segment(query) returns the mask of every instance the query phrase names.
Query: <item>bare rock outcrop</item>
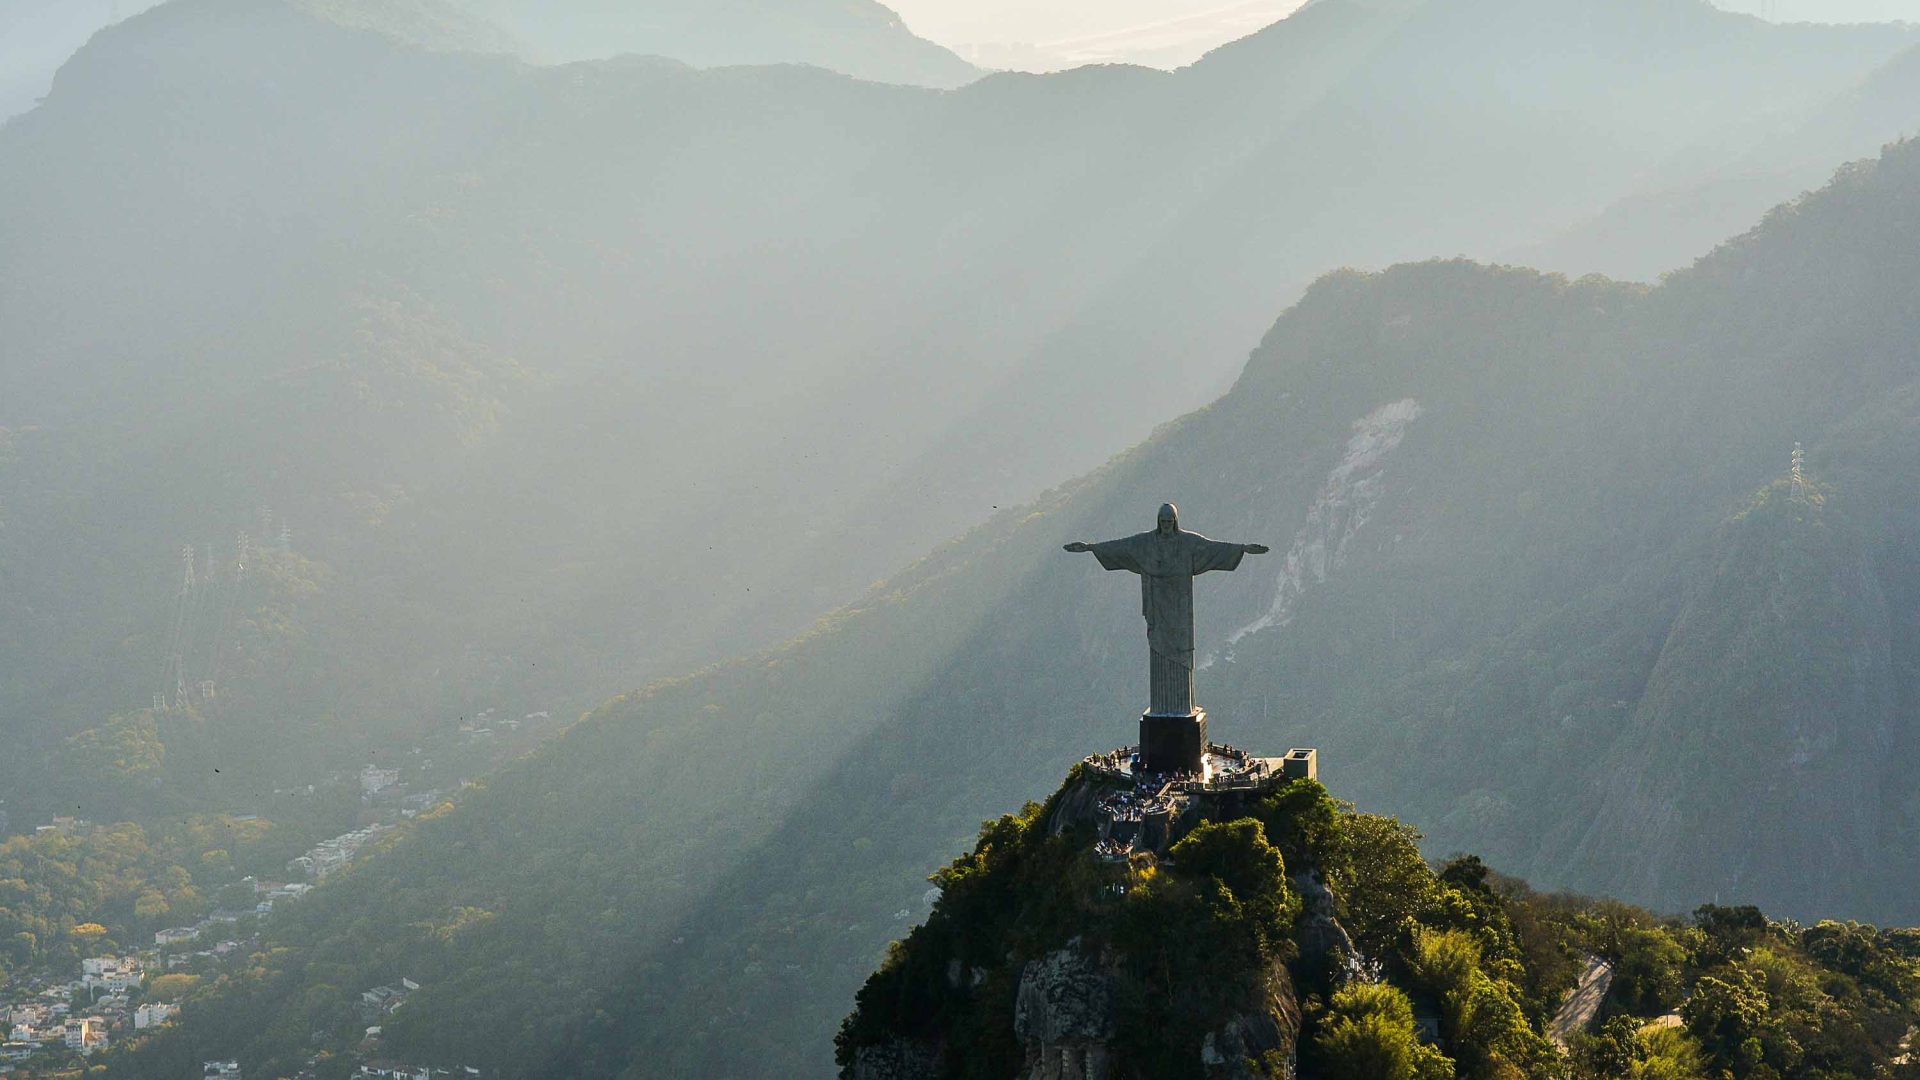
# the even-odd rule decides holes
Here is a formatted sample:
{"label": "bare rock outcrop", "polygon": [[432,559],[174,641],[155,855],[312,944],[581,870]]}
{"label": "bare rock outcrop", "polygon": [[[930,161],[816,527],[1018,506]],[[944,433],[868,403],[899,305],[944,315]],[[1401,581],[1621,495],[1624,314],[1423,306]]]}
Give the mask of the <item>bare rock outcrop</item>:
{"label": "bare rock outcrop", "polygon": [[1364,962],[1350,936],[1338,919],[1334,893],[1315,868],[1290,876],[1291,887],[1302,898],[1303,904],[1297,935],[1303,957],[1315,960],[1324,965],[1338,983],[1358,971]]}
{"label": "bare rock outcrop", "polygon": [[1066,947],[1025,965],[1015,1003],[1014,1032],[1028,1046],[1023,1080],[1105,1080],[1110,1068],[1110,1043],[1115,1031],[1115,981],[1110,968],[1097,957],[1088,954],[1077,939]]}
{"label": "bare rock outcrop", "polygon": [[1205,1036],[1201,1049],[1202,1062],[1208,1080],[1292,1080],[1296,1074],[1298,1037],[1302,1021],[1292,981],[1283,965],[1274,964],[1261,984],[1263,993],[1259,1008],[1239,1015]]}

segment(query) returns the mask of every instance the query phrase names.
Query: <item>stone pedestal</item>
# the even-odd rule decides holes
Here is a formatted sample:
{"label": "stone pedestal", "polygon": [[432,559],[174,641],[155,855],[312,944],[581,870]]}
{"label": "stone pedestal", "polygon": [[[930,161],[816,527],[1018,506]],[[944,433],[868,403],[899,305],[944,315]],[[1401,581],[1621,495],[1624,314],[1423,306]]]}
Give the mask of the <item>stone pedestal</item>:
{"label": "stone pedestal", "polygon": [[1201,773],[1205,751],[1208,745],[1206,712],[1196,708],[1192,714],[1183,716],[1156,715],[1150,712],[1143,715],[1140,724],[1140,749],[1142,766],[1148,773]]}

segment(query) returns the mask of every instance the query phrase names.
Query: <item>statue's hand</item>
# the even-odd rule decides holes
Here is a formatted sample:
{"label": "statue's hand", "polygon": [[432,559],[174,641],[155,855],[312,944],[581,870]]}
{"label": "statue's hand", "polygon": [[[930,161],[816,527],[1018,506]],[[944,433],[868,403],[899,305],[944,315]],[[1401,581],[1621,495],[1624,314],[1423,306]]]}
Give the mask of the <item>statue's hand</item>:
{"label": "statue's hand", "polygon": [[1271,549],[1267,546],[1259,544],[1250,544],[1244,546],[1245,553],[1253,555],[1264,555],[1270,553]]}
{"label": "statue's hand", "polygon": [[1070,553],[1084,553],[1092,550],[1091,546],[1083,542],[1074,542],[1065,545],[1064,550]]}

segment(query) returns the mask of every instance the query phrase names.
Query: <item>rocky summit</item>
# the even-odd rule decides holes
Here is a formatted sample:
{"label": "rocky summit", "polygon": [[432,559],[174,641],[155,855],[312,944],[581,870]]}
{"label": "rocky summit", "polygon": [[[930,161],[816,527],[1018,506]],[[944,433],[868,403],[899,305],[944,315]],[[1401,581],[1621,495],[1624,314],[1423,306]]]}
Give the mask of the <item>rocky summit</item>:
{"label": "rocky summit", "polygon": [[940,899],[868,980],[836,1041],[842,1080],[937,1080],[1016,1077],[1020,1080],[1496,1080],[1747,1076],[1906,1075],[1907,1041],[1920,999],[1920,934],[1829,921],[1810,926],[1772,920],[1756,909],[1701,906],[1690,919],[1662,919],[1618,902],[1539,893],[1465,855],[1433,867],[1421,859],[1414,829],[1335,801],[1316,779],[1281,775],[1231,791],[1188,780],[1177,808],[1159,807],[1160,830],[1123,849],[1113,841],[1136,783],[1115,773],[1106,754],[1079,764],[1049,801],[984,824],[976,847],[934,876]]}

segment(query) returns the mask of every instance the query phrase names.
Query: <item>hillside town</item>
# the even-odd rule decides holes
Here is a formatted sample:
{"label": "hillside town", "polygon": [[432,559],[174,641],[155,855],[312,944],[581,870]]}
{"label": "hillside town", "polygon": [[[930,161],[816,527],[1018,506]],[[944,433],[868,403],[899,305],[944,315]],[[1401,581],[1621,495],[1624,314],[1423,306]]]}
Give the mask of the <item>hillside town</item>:
{"label": "hillside town", "polygon": [[130,956],[100,956],[83,959],[77,970],[60,979],[31,981],[27,986],[15,986],[12,1000],[0,1000],[0,1014],[6,1020],[6,1039],[0,1046],[0,1074],[14,1072],[31,1063],[70,1064],[76,1056],[83,1059],[107,1047],[111,1041],[164,1024],[174,1016],[177,1006],[170,1001],[147,998],[148,973],[161,970],[161,952],[153,950]]}
{"label": "hillside town", "polygon": [[[26,1077],[67,1071],[107,1048],[169,1023],[178,1011],[177,993],[200,977],[213,975],[251,955],[259,947],[259,917],[271,913],[273,901],[299,898],[313,887],[305,884],[252,883],[261,900],[253,913],[220,912],[192,926],[160,931],[153,947],[127,954],[90,957],[59,977],[16,978],[0,994],[0,1016],[6,1022],[6,1038],[0,1045],[0,1077]],[[421,984],[405,977],[361,991],[355,1006],[366,1026],[352,1080],[479,1080],[483,1072],[471,1066],[429,1066],[391,1060],[382,1053],[383,1022],[406,1005]],[[203,1062],[198,1080],[245,1080],[242,1064],[231,1060]],[[304,1073],[296,1080],[312,1080],[313,1073]]]}
{"label": "hillside town", "polygon": [[[359,772],[330,779],[357,794],[359,827],[319,841],[289,862],[275,878],[247,876],[206,889],[215,905],[201,917],[152,931],[151,944],[130,948],[124,938],[116,951],[81,958],[76,965],[46,970],[0,970],[0,1077],[25,1078],[68,1073],[111,1047],[120,1046],[173,1022],[189,987],[238,969],[262,949],[262,930],[276,912],[352,866],[407,821],[452,798],[472,783],[463,779],[448,788],[408,780],[411,771],[369,764]],[[404,977],[359,991],[354,1004],[366,1030],[358,1046],[351,1080],[456,1080],[481,1077],[481,1071],[468,1065],[425,1064],[396,1060],[381,1046],[384,1021],[403,1006],[421,984]],[[494,737],[494,728],[517,735],[524,722],[495,719],[491,711],[460,727],[458,742],[485,745]],[[59,816],[33,830],[38,835],[74,839],[101,828],[83,817]],[[219,1060],[202,1062],[186,1080],[245,1080],[244,1062]],[[550,716],[540,713],[526,718],[526,726],[536,726]]]}

